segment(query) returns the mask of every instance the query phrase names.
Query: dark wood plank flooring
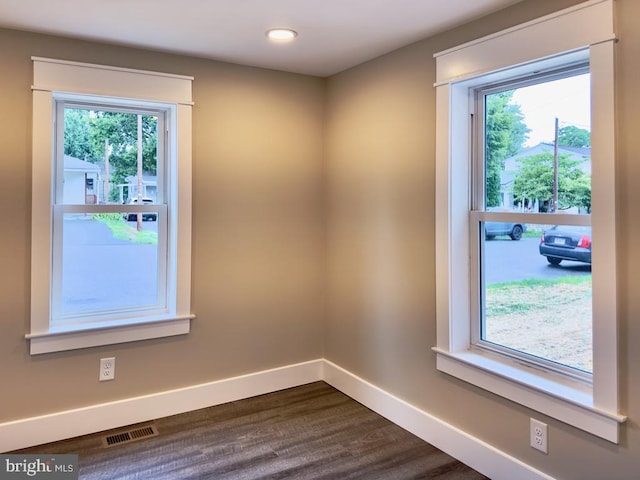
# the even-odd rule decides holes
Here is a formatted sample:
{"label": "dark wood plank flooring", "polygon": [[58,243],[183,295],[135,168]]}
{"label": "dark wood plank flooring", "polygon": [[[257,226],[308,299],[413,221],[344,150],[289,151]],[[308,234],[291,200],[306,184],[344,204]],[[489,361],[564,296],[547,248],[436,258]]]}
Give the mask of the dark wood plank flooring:
{"label": "dark wood plank flooring", "polygon": [[470,480],[487,478],[382,417],[323,382],[315,382],[307,385],[152,421],[160,435],[105,448],[101,437],[123,430],[114,430],[21,450],[20,453],[79,454],[80,478],[84,480],[142,479],[178,480],[189,479],[227,479],[242,480],[265,479],[387,479],[392,480],[415,479]]}

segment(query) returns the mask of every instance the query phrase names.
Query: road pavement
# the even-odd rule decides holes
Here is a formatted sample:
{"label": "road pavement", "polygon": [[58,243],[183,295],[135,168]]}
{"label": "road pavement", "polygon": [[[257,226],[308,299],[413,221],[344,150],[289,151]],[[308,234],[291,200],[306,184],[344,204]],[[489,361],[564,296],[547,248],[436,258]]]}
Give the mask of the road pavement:
{"label": "road pavement", "polygon": [[578,276],[591,275],[591,265],[576,262],[564,261],[558,266],[553,266],[549,264],[544,256],[540,255],[538,247],[540,242],[539,238],[523,238],[516,242],[507,237],[499,237],[493,240],[485,240],[485,279],[488,284],[500,282],[513,281],[528,279],[547,279],[568,276]]}
{"label": "road pavement", "polygon": [[[63,313],[74,313],[119,307],[128,308],[133,306],[154,305],[157,300],[158,285],[157,256],[157,245],[140,244],[114,238],[110,229],[103,223],[82,218],[73,218],[64,221],[64,256],[62,274]],[[576,262],[563,261],[560,266],[551,266],[538,250],[539,238],[523,238],[519,241],[513,241],[508,237],[500,237],[485,241],[485,279],[487,284],[528,279],[545,279],[576,275],[591,275],[591,266]],[[157,222],[144,222],[144,229],[157,230]],[[130,226],[135,227],[135,222],[128,222]]]}
{"label": "road pavement", "polygon": [[[114,238],[110,229],[103,223],[83,218],[65,219],[62,278],[62,309],[65,314],[116,308],[129,308],[133,306],[154,305],[157,301],[158,282],[157,261],[158,254],[157,245],[139,244],[129,241]],[[144,222],[144,228],[157,228],[154,222]]]}

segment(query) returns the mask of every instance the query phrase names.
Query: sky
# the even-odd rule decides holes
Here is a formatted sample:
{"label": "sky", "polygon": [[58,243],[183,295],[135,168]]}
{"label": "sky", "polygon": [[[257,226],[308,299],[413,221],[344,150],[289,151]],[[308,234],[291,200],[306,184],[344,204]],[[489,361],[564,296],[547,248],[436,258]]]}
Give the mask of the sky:
{"label": "sky", "polygon": [[590,106],[590,75],[588,74],[579,75],[517,89],[512,98],[512,103],[519,104],[525,117],[524,121],[530,130],[525,146],[528,147],[536,145],[541,142],[554,142],[554,124],[556,116],[559,121],[559,129],[570,124],[591,131]]}

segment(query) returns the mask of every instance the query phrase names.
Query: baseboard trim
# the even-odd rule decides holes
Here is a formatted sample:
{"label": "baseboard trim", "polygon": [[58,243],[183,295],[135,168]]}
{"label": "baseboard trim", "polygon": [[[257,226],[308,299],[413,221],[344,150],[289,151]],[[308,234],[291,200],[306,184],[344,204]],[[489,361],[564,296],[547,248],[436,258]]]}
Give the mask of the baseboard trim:
{"label": "baseboard trim", "polygon": [[12,421],[0,424],[0,453],[125,426],[234,401],[322,380],[323,360],[318,359],[310,361],[235,377],[147,395],[34,417]]}
{"label": "baseboard trim", "polygon": [[520,480],[553,480],[553,478],[542,472],[505,453],[426,412],[400,399],[329,361],[325,360],[323,364],[323,378],[325,382],[394,423],[490,478],[496,480],[504,479],[509,480],[516,478]]}
{"label": "baseboard trim", "polygon": [[327,360],[317,359],[309,361],[188,387],[29,418],[21,419],[0,424],[0,452],[5,452],[134,424],[251,397],[322,380],[379,414],[492,479],[549,480],[553,478],[426,412],[402,400]]}

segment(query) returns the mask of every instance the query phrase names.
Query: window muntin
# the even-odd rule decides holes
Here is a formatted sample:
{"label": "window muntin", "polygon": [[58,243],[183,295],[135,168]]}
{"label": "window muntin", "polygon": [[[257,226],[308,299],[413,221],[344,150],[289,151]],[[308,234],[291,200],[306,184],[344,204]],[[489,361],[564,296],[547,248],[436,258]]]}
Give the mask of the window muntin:
{"label": "window muntin", "polygon": [[[472,201],[476,212],[469,230],[473,247],[471,253],[476,279],[472,284],[474,334],[471,341],[475,347],[504,355],[552,371],[590,382],[593,368],[592,347],[591,227],[563,226],[564,235],[552,237],[555,245],[542,242],[544,232],[556,225],[554,213],[564,213],[563,217],[590,223],[591,198],[590,123],[590,95],[588,66],[577,66],[475,89],[478,111],[474,117],[478,122],[475,128],[479,141],[475,156],[476,189]],[[494,212],[510,212],[510,218],[491,218]],[[588,235],[580,235],[578,229],[589,228]],[[540,214],[535,222],[530,218],[532,213]],[[581,122],[578,126],[563,119]]]}

